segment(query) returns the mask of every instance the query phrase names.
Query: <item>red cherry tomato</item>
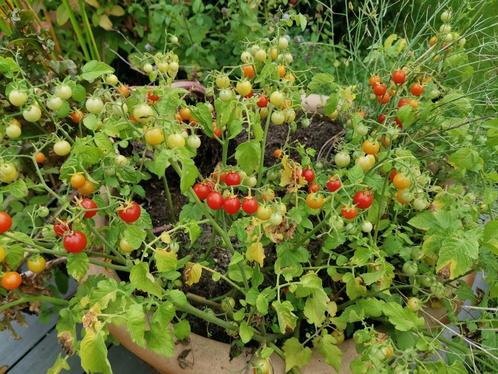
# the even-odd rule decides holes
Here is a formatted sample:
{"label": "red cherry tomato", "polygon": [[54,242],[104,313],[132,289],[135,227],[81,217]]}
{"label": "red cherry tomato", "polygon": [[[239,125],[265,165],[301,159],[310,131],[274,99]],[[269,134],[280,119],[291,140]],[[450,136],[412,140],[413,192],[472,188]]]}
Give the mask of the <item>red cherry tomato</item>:
{"label": "red cherry tomato", "polygon": [[410,105],[411,101],[411,99],[407,98],[400,98],[400,100],[398,102],[397,107],[400,108],[406,105]]}
{"label": "red cherry tomato", "polygon": [[320,185],[314,182],[313,182],[309,184],[308,188],[308,192],[310,193],[314,193],[319,191],[320,189]]}
{"label": "red cherry tomato", "polygon": [[154,104],[158,101],[159,101],[160,97],[159,95],[155,95],[152,91],[148,91],[147,94],[147,101],[148,99],[149,103]]}
{"label": "red cherry tomato", "polygon": [[216,128],[213,129],[213,133],[216,138],[220,138],[222,135],[222,131],[221,129],[216,127]]}
{"label": "red cherry tomato", "polygon": [[331,176],[327,182],[326,185],[327,189],[331,192],[335,192],[341,188],[342,184],[340,180],[337,176]]}
{"label": "red cherry tomato", "polygon": [[391,181],[393,181],[395,176],[397,175],[397,171],[394,167],[390,172],[389,177]]}
{"label": "red cherry tomato", "polygon": [[384,122],[386,118],[387,117],[383,114],[379,114],[378,118],[377,119],[378,122],[380,123],[384,123]]}
{"label": "red cherry tomato", "polygon": [[64,247],[68,253],[81,253],[86,247],[87,243],[87,239],[85,234],[81,231],[75,230],[64,236],[63,243]]}
{"label": "red cherry tomato", "polygon": [[381,96],[377,96],[377,101],[381,104],[385,105],[386,104],[390,102],[391,96],[389,92],[386,92],[385,94]]}
{"label": "red cherry tomato", "polygon": [[70,230],[70,226],[66,222],[62,221],[58,221],[53,225],[53,229],[56,235],[60,237],[63,237],[66,232]]}
{"label": "red cherry tomato", "polygon": [[421,84],[417,83],[413,83],[410,88],[410,92],[415,96],[420,96],[422,95],[424,91],[424,87]]}
{"label": "red cherry tomato", "polygon": [[206,200],[207,204],[210,208],[214,210],[218,210],[222,208],[223,206],[224,200],[221,194],[222,193],[216,192],[218,191],[214,191],[209,193]]}
{"label": "red cherry tomato", "polygon": [[341,213],[344,218],[350,220],[354,219],[358,214],[357,208],[353,206],[349,207],[346,207],[346,206],[341,209]]}
{"label": "red cherry tomato", "polygon": [[228,214],[233,215],[239,212],[241,205],[240,201],[237,196],[232,196],[224,200],[223,204],[223,208]]}
{"label": "red cherry tomato", "polygon": [[203,183],[196,183],[193,187],[193,189],[198,198],[202,201],[205,200],[211,191],[210,187],[207,184]]}
{"label": "red cherry tomato", "polygon": [[254,214],[257,210],[259,205],[257,201],[254,197],[245,197],[242,203],[242,208],[244,211],[245,212],[250,215]]}
{"label": "red cherry tomato", "polygon": [[267,106],[268,102],[268,98],[266,96],[262,95],[261,95],[256,103],[258,107],[263,108]]}
{"label": "red cherry tomato", "polygon": [[84,218],[90,218],[94,217],[97,213],[97,204],[93,200],[86,198],[80,202],[80,206],[85,210]]}
{"label": "red cherry tomato", "polygon": [[128,223],[132,223],[139,219],[139,218],[141,214],[141,209],[140,205],[135,202],[132,202],[127,205],[119,209],[118,210],[118,214],[121,219],[125,222]]}
{"label": "red cherry tomato", "polygon": [[0,234],[4,233],[10,229],[12,225],[12,219],[10,215],[6,212],[2,212],[4,211],[0,212]]}
{"label": "red cherry tomato", "polygon": [[306,168],[302,170],[302,175],[308,183],[312,182],[313,181],[315,177],[315,173],[310,168]]}
{"label": "red cherry tomato", "polygon": [[373,86],[373,91],[376,96],[380,96],[384,95],[387,91],[387,85],[383,83],[378,83]]}
{"label": "red cherry tomato", "polygon": [[403,84],[406,80],[406,73],[402,70],[395,70],[392,74],[391,78],[393,82],[399,85]]}
{"label": "red cherry tomato", "polygon": [[353,200],[356,206],[362,209],[367,209],[372,205],[374,198],[373,194],[372,192],[368,190],[363,190],[365,191],[359,191],[354,195]]}
{"label": "red cherry tomato", "polygon": [[230,172],[226,174],[224,182],[229,186],[236,186],[240,184],[241,179],[240,175],[236,172]]}
{"label": "red cherry tomato", "polygon": [[22,283],[22,279],[21,275],[17,272],[5,272],[2,277],[1,280],[1,286],[6,289],[10,291],[17,289],[21,284]]}

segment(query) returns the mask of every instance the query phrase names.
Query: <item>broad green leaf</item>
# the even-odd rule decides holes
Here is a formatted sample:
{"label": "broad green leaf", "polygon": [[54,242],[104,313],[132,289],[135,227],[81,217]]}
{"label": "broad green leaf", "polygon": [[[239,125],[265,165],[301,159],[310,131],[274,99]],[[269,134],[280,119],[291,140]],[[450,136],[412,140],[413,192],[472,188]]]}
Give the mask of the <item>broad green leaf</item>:
{"label": "broad green leaf", "polygon": [[331,335],[326,335],[317,339],[314,343],[314,345],[318,350],[325,360],[327,364],[333,367],[338,371],[340,370],[343,356],[341,349],[337,345],[336,339]]}
{"label": "broad green leaf", "polygon": [[305,304],[303,312],[309,324],[313,324],[317,327],[321,326],[325,320],[325,316],[329,299],[327,295],[322,289],[314,290],[311,296],[307,298]]}
{"label": "broad green leaf", "polygon": [[190,336],[191,330],[190,324],[188,320],[184,319],[185,320],[182,320],[174,326],[174,333],[176,338],[181,341],[186,339]]}
{"label": "broad green leaf", "polygon": [[293,304],[289,301],[284,301],[282,302],[278,301],[274,301],[272,304],[273,309],[276,311],[280,330],[282,334],[286,334],[291,332],[295,329],[297,321],[297,316],[293,313],[294,309]]}
{"label": "broad green leaf", "polygon": [[24,246],[20,244],[9,244],[9,246],[0,245],[1,246],[6,250],[6,258],[5,260],[10,269],[17,269],[21,264],[24,260]]}
{"label": "broad green leaf", "polygon": [[409,220],[408,223],[412,226],[418,229],[426,231],[434,227],[437,223],[437,222],[432,212],[427,211],[418,214],[414,217]]}
{"label": "broad green leaf", "polygon": [[191,159],[183,159],[182,162],[181,180],[180,183],[181,192],[185,194],[191,187],[195,182],[198,176],[199,176],[199,172],[193,160]]}
{"label": "broad green leaf", "polygon": [[309,362],[311,358],[312,354],[312,349],[303,346],[298,339],[293,337],[285,341],[283,348],[285,360],[285,371],[288,372],[294,368],[302,368],[306,366]]}
{"label": "broad green leaf", "polygon": [[470,270],[474,262],[478,258],[479,250],[479,243],[477,237],[468,231],[447,237],[441,244],[436,269],[439,272],[445,268],[449,271],[449,279],[453,279],[464,274],[469,270]]}
{"label": "broad green leaf", "polygon": [[246,321],[244,321],[240,324],[239,329],[239,335],[241,339],[241,341],[245,344],[249,342],[252,338],[254,334],[254,329],[250,326],[248,325]]}
{"label": "broad green leaf", "polygon": [[252,140],[244,143],[239,144],[236,149],[235,156],[238,166],[248,174],[252,173],[258,169],[260,163],[261,157],[260,143],[256,140]]}
{"label": "broad green leaf", "polygon": [[76,254],[69,254],[67,257],[67,270],[70,275],[75,279],[79,281],[85,276],[88,270],[89,261],[88,256],[84,253],[80,253]]}
{"label": "broad green leaf", "polygon": [[107,349],[104,337],[104,332],[102,331],[95,332],[90,329],[86,329],[84,337],[80,343],[79,353],[82,368],[88,373],[93,373],[112,374],[112,370],[107,355]]}
{"label": "broad green leaf", "polygon": [[407,331],[418,328],[424,326],[424,319],[418,316],[416,312],[409,310],[394,302],[387,302],[383,307],[382,311],[385,316],[388,317],[390,323],[393,324],[396,329],[402,331]]}
{"label": "broad green leaf", "polygon": [[332,74],[324,73],[318,73],[313,76],[308,86],[310,92],[317,94],[325,95],[329,95],[335,90],[337,86],[334,81],[334,77]]}
{"label": "broad green leaf", "polygon": [[130,282],[132,286],[136,289],[143,291],[155,296],[160,297],[163,295],[163,290],[151,273],[149,272],[149,268],[148,263],[141,262],[133,266],[130,273]]}
{"label": "broad green leaf", "polygon": [[197,222],[193,221],[191,221],[187,224],[186,229],[187,233],[188,233],[191,244],[194,244],[200,236],[202,232],[201,228]]}
{"label": "broad green leaf", "polygon": [[351,300],[353,300],[361,296],[363,296],[367,293],[367,289],[362,283],[361,278],[357,277],[355,278],[352,273],[347,273],[343,275],[342,281],[346,284],[346,293]]}
{"label": "broad green leaf", "polygon": [[396,114],[397,118],[401,121],[402,125],[406,128],[410,126],[415,122],[416,118],[415,113],[411,105],[404,105],[398,110]]}
{"label": "broad green leaf", "polygon": [[167,272],[171,271],[176,270],[177,264],[177,253],[170,251],[157,249],[154,253],[154,258],[156,262],[156,266],[159,272]]}
{"label": "broad green leaf", "polygon": [[135,249],[140,247],[140,246],[143,242],[146,236],[146,231],[142,228],[136,225],[126,225],[124,228],[123,235],[124,239]]}
{"label": "broad green leaf", "polygon": [[88,129],[94,131],[97,127],[99,120],[97,116],[95,114],[89,113],[88,115],[87,113],[83,119],[83,125]]}
{"label": "broad green leaf", "polygon": [[335,94],[331,94],[333,95],[330,95],[323,109],[324,114],[327,116],[329,116],[334,113],[335,110],[336,112],[338,101],[338,96]]}
{"label": "broad green leaf", "polygon": [[485,225],[482,240],[485,246],[487,247],[494,252],[495,255],[498,255],[498,220],[496,219],[492,221],[490,221]]}
{"label": "broad green leaf", "polygon": [[448,161],[455,169],[460,170],[464,172],[468,170],[476,172],[482,169],[484,161],[479,155],[479,153],[473,148],[465,147],[459,149],[453,153],[448,157]]}
{"label": "broad green leaf", "polygon": [[152,160],[147,160],[145,163],[146,168],[151,172],[161,178],[165,175],[165,171],[170,165],[170,160],[175,152],[169,149],[160,149],[154,153],[154,156]]}
{"label": "broad green leaf", "polygon": [[213,120],[212,115],[207,104],[205,103],[199,103],[194,107],[190,107],[191,112],[194,119],[200,124],[201,124],[204,130],[208,136],[213,136]]}
{"label": "broad green leaf", "polygon": [[164,328],[164,327],[156,324],[152,324],[151,329],[145,333],[146,345],[147,348],[160,355],[167,357],[171,357],[174,355],[175,351],[174,335],[169,327]]}
{"label": "broad green leaf", "polygon": [[80,74],[80,78],[87,81],[91,83],[96,79],[107,74],[114,73],[114,68],[102,62],[93,60],[84,65],[81,70],[83,74]]}
{"label": "broad green leaf", "polygon": [[145,332],[145,315],[142,304],[133,304],[127,307],[126,314],[126,318],[127,328],[133,341],[137,344],[143,347],[145,344],[145,340],[144,336]]}

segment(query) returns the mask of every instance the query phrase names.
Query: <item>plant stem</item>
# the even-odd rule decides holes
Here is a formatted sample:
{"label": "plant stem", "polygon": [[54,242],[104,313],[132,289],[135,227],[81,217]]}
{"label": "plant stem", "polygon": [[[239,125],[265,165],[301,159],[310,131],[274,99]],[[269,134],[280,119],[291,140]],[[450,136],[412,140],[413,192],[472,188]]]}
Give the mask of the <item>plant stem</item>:
{"label": "plant stem", "polygon": [[271,115],[273,110],[273,107],[270,103],[268,106],[269,108],[267,116],[265,125],[264,134],[261,145],[261,151],[260,157],[261,159],[259,168],[258,173],[258,184],[261,180],[264,166],[265,152],[266,145],[269,128]]}
{"label": "plant stem", "polygon": [[108,268],[115,270],[127,272],[130,272],[130,268],[127,266],[117,265],[110,263],[99,261],[91,258],[90,257],[89,262],[95,265],[103,267]]}
{"label": "plant stem", "polygon": [[67,300],[57,298],[44,295],[33,295],[31,296],[24,296],[19,299],[16,300],[6,304],[0,306],[0,312],[2,312],[14,306],[22,304],[29,302],[36,301],[47,302],[56,305],[64,305],[69,304]]}
{"label": "plant stem", "polygon": [[85,4],[83,0],[79,0],[79,5],[82,16],[84,26],[87,39],[90,39],[89,45],[91,54],[92,54],[92,58],[95,60],[100,60],[100,56],[95,40],[91,26],[89,22],[85,7]]}
{"label": "plant stem", "polygon": [[103,242],[104,246],[108,247],[117,257],[122,264],[126,264],[126,258],[122,256],[122,254],[116,249],[112,246],[110,244],[98,231],[95,227],[91,227],[91,231]]}
{"label": "plant stem", "polygon": [[174,209],[171,193],[169,187],[166,176],[164,175],[162,179],[163,179],[164,190],[168,205],[168,210],[169,208],[168,215],[172,223],[175,222]]}
{"label": "plant stem", "polygon": [[203,304],[219,310],[221,309],[221,305],[220,304],[210,300],[206,299],[206,298],[199,295],[188,292],[187,295],[186,293],[187,298],[196,303]]}

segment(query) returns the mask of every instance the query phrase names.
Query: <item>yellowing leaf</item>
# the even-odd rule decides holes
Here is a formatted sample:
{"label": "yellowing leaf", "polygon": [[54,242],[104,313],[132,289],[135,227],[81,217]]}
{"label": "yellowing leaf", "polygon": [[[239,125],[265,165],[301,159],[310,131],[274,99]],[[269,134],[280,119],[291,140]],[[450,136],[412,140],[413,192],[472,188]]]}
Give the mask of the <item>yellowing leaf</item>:
{"label": "yellowing leaf", "polygon": [[100,16],[99,22],[99,26],[108,31],[111,30],[113,25],[109,17],[105,14],[104,14]]}
{"label": "yellowing leaf", "polygon": [[253,261],[258,263],[260,267],[263,267],[264,263],[265,254],[264,253],[264,249],[261,243],[260,242],[256,242],[249,245],[246,252],[246,259],[249,261]]}
{"label": "yellowing leaf", "polygon": [[288,156],[284,156],[281,161],[283,168],[281,175],[280,186],[283,187],[287,187],[288,192],[296,192],[300,187],[305,186],[307,182],[302,175],[302,167],[298,164],[288,158]]}
{"label": "yellowing leaf", "polygon": [[156,250],[154,254],[154,260],[155,258],[157,268],[159,272],[167,272],[171,271],[176,270],[177,262],[177,255],[175,252],[164,250]]}
{"label": "yellowing leaf", "polygon": [[86,3],[95,8],[99,8],[100,6],[99,2],[96,0],[85,0]]}
{"label": "yellowing leaf", "polygon": [[293,337],[289,339],[284,343],[283,348],[286,366],[285,371],[288,372],[295,367],[302,368],[307,365],[311,358],[312,354],[312,350],[308,347],[304,347],[299,341],[298,339]]}
{"label": "yellowing leaf", "polygon": [[109,15],[116,16],[122,16],[125,14],[125,10],[120,6],[119,5],[115,5],[107,12]]}
{"label": "yellowing leaf", "polygon": [[191,286],[199,282],[202,274],[202,267],[200,264],[188,263],[185,267],[183,275],[184,276],[184,280],[186,285]]}

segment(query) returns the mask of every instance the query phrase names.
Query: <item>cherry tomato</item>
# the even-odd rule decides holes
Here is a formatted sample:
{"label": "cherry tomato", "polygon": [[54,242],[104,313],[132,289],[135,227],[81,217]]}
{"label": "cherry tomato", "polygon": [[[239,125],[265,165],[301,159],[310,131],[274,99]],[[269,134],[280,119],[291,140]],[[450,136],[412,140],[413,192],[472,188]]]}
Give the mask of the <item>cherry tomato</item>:
{"label": "cherry tomato", "polygon": [[342,184],[340,179],[336,176],[331,176],[327,182],[326,185],[327,189],[331,192],[335,192],[341,188]]}
{"label": "cherry tomato", "polygon": [[95,187],[94,183],[88,180],[86,180],[83,186],[78,189],[78,192],[82,195],[88,195],[92,194],[95,190]]}
{"label": "cherry tomato", "polygon": [[84,217],[86,218],[90,218],[94,217],[97,213],[97,204],[93,200],[86,198],[80,202],[80,206],[85,209]]}
{"label": "cherry tomato", "polygon": [[170,134],[167,138],[167,144],[169,148],[181,148],[185,146],[185,138],[179,133],[173,133],[175,134]]}
{"label": "cherry tomato", "polygon": [[341,215],[346,219],[351,220],[358,216],[358,211],[355,206],[346,207],[346,206],[341,209]]}
{"label": "cherry tomato", "polygon": [[55,143],[53,147],[54,153],[59,156],[65,156],[70,153],[71,149],[71,147],[70,143],[65,140],[60,140]]}
{"label": "cherry tomato", "polygon": [[408,261],[404,263],[402,269],[405,274],[409,276],[413,276],[417,273],[418,269],[418,264],[412,261]]}
{"label": "cherry tomato", "polygon": [[17,179],[18,175],[18,172],[16,167],[15,164],[11,163],[2,163],[4,164],[0,164],[0,182],[6,183],[10,183]]}
{"label": "cherry tomato", "polygon": [[57,236],[61,237],[65,236],[63,235],[70,230],[70,227],[66,222],[62,221],[56,221],[58,222],[54,223],[53,228],[54,231]]}
{"label": "cherry tomato", "polygon": [[319,209],[323,206],[325,202],[325,198],[321,195],[316,193],[311,193],[307,195],[306,199],[306,203],[309,208],[314,209]]}
{"label": "cherry tomato", "polygon": [[362,209],[367,209],[372,205],[374,198],[374,194],[370,191],[366,190],[364,191],[359,191],[354,195],[353,200],[356,206]]}
{"label": "cherry tomato", "polygon": [[367,154],[374,155],[378,154],[378,153],[380,149],[380,145],[378,142],[367,140],[365,140],[362,144],[362,150]]}
{"label": "cherry tomato", "polygon": [[320,185],[314,182],[313,182],[309,184],[308,188],[308,192],[311,193],[315,193],[319,191],[320,189]]}
{"label": "cherry tomato", "polygon": [[72,95],[72,90],[70,86],[66,84],[63,84],[56,86],[54,92],[55,96],[56,96],[64,100],[68,100]]}
{"label": "cherry tomato", "polygon": [[302,172],[302,175],[307,182],[309,183],[313,181],[315,177],[315,174],[313,170],[309,168],[304,168]]}
{"label": "cherry tomato", "polygon": [[257,218],[263,221],[269,220],[273,212],[272,211],[271,207],[261,205],[257,207],[256,214]]}
{"label": "cherry tomato", "polygon": [[28,98],[28,94],[21,90],[15,89],[10,92],[8,96],[9,102],[13,105],[17,107],[24,105]]}
{"label": "cherry tomato", "polygon": [[392,182],[394,178],[397,174],[397,171],[394,167],[393,169],[391,169],[389,176],[389,177]]}
{"label": "cherry tomato", "polygon": [[211,191],[211,189],[204,183],[196,183],[193,187],[193,189],[198,198],[202,201],[205,200]]}
{"label": "cherry tomato", "polygon": [[380,76],[376,75],[374,75],[370,77],[368,81],[369,85],[372,86],[372,87],[381,82],[381,80]]}
{"label": "cherry tomato", "polygon": [[27,266],[30,271],[34,273],[39,273],[43,271],[45,269],[46,265],[46,259],[41,256],[36,255],[31,257],[30,257],[27,262]]}
{"label": "cherry tomato", "polygon": [[125,85],[120,85],[117,87],[117,91],[124,97],[128,97],[130,95],[130,91],[129,86]]}
{"label": "cherry tomato", "polygon": [[255,77],[255,71],[254,66],[250,65],[244,65],[243,67],[242,65],[242,70],[243,76],[248,78],[251,79]]}
{"label": "cherry tomato", "polygon": [[268,103],[268,98],[264,95],[260,95],[257,102],[256,103],[259,108],[262,108],[267,107]]}
{"label": "cherry tomato", "polygon": [[373,91],[376,96],[383,96],[387,91],[387,85],[382,83],[379,83],[373,86]]}
{"label": "cherry tomato", "polygon": [[213,133],[216,138],[220,138],[222,135],[222,130],[219,128],[215,127],[213,130]]}
{"label": "cherry tomato", "polygon": [[160,100],[160,96],[153,93],[153,91],[148,91],[147,94],[147,99],[149,103],[153,105],[154,104],[158,101]]}
{"label": "cherry tomato", "polygon": [[38,105],[32,104],[32,105],[25,109],[22,113],[24,119],[29,122],[34,122],[38,121],[41,117],[42,113],[40,107],[39,109]]}
{"label": "cherry tomato", "polygon": [[94,114],[98,114],[102,111],[104,107],[104,103],[103,102],[100,98],[92,97],[86,100],[85,106],[88,112]]}
{"label": "cherry tomato", "polygon": [[400,128],[404,127],[403,126],[401,120],[400,120],[397,118],[395,118],[395,124]]}
{"label": "cherry tomato", "polygon": [[334,160],[337,166],[343,168],[348,166],[351,160],[349,154],[343,151],[341,151],[335,155]]}
{"label": "cherry tomato", "polygon": [[398,102],[397,107],[400,108],[406,105],[409,105],[410,103],[410,99],[408,98],[400,98],[400,100]]}
{"label": "cherry tomato", "polygon": [[410,92],[415,96],[420,96],[422,95],[424,91],[424,87],[421,84],[417,83],[413,83],[410,88]]}
{"label": "cherry tomato", "polygon": [[10,291],[17,289],[20,285],[21,285],[22,281],[21,275],[17,272],[5,272],[2,277],[1,282],[2,287]]}
{"label": "cherry tomato", "polygon": [[377,96],[377,101],[381,104],[385,105],[386,104],[390,102],[391,97],[390,93],[386,92],[385,94],[381,96]]}
{"label": "cherry tomato", "polygon": [[85,234],[81,231],[75,230],[65,235],[63,241],[63,245],[68,253],[81,253],[86,247],[87,243],[87,239]]}
{"label": "cherry tomato", "polygon": [[187,140],[187,144],[190,148],[194,149],[198,149],[201,145],[201,141],[200,137],[194,134],[193,134],[189,136]]}
{"label": "cherry tomato", "polygon": [[357,159],[357,163],[362,169],[365,172],[370,171],[368,170],[372,169],[375,164],[375,156],[368,154],[367,155],[360,157]]}
{"label": "cherry tomato", "polygon": [[384,123],[384,122],[386,118],[387,117],[383,114],[379,114],[377,120],[380,123]]}
{"label": "cherry tomato", "polygon": [[258,209],[259,204],[258,203],[255,197],[247,197],[243,199],[242,206],[243,211],[250,215],[255,214]]}
{"label": "cherry tomato", "polygon": [[133,201],[131,201],[117,211],[119,216],[124,222],[129,224],[133,223],[139,219],[141,214],[141,209],[140,205]]}
{"label": "cherry tomato", "polygon": [[242,81],[237,82],[236,87],[237,88],[235,88],[238,94],[245,97],[247,95],[252,92],[252,86],[250,82],[246,80]]}
{"label": "cherry tomato", "polygon": [[154,128],[147,130],[144,135],[145,140],[147,144],[152,145],[157,145],[161,144],[164,140],[164,133],[162,129],[160,128]]}
{"label": "cherry tomato", "polygon": [[280,148],[276,148],[278,149],[275,149],[272,155],[273,155],[273,157],[277,158],[281,158],[283,153],[281,149]]}
{"label": "cherry tomato", "polygon": [[124,238],[122,238],[119,243],[120,250],[125,253],[131,253],[134,249],[128,241]]}
{"label": "cherry tomato", "polygon": [[71,186],[75,189],[79,189],[79,188],[83,187],[86,181],[86,177],[81,173],[76,173],[71,176],[70,181]]}
{"label": "cherry tomato", "polygon": [[220,210],[223,206],[224,200],[221,194],[222,193],[220,193],[216,191],[211,191],[208,195],[206,199],[207,204],[211,209],[216,210]]}
{"label": "cherry tomato", "polygon": [[240,173],[234,172],[228,172],[225,177],[225,181],[226,185],[231,186],[237,186],[240,184],[241,178],[239,174]]}
{"label": "cherry tomato", "polygon": [[277,125],[282,125],[285,121],[285,113],[282,111],[276,110],[278,111],[274,111],[271,115],[271,120],[272,124]]}
{"label": "cherry tomato", "polygon": [[180,117],[181,117],[183,122],[189,122],[193,119],[191,111],[188,107],[182,107],[179,111]]}
{"label": "cherry tomato", "polygon": [[75,110],[69,114],[69,116],[72,122],[76,124],[79,124],[83,118],[84,115],[82,111],[80,110]]}
{"label": "cherry tomato", "polygon": [[12,225],[12,219],[10,215],[6,212],[2,211],[0,213],[0,234],[7,232],[11,227]]}
{"label": "cherry tomato", "polygon": [[422,304],[421,300],[416,297],[410,297],[407,301],[407,308],[412,311],[416,311],[415,312],[421,309],[422,305]]}
{"label": "cherry tomato", "polygon": [[225,212],[231,215],[233,215],[239,212],[241,205],[240,201],[237,196],[232,196],[227,198],[226,198],[223,203],[223,208]]}
{"label": "cherry tomato", "polygon": [[398,190],[407,188],[411,186],[411,182],[409,178],[403,174],[401,173],[397,173],[393,178],[393,184]]}
{"label": "cherry tomato", "polygon": [[391,78],[394,83],[398,85],[399,85],[403,84],[406,80],[406,73],[402,70],[398,69],[393,72]]}
{"label": "cherry tomato", "polygon": [[46,156],[41,152],[37,152],[34,154],[34,158],[36,162],[36,163],[40,165],[45,163],[46,159]]}
{"label": "cherry tomato", "polygon": [[282,106],[284,104],[285,98],[283,94],[279,91],[275,91],[271,93],[270,98],[270,103],[275,106],[278,107]]}
{"label": "cherry tomato", "polygon": [[408,189],[399,189],[396,194],[396,199],[399,203],[403,205],[408,203],[412,200],[413,196],[412,195]]}
{"label": "cherry tomato", "polygon": [[230,81],[229,77],[223,74],[221,74],[216,77],[215,83],[218,89],[225,89],[229,87],[230,85]]}

